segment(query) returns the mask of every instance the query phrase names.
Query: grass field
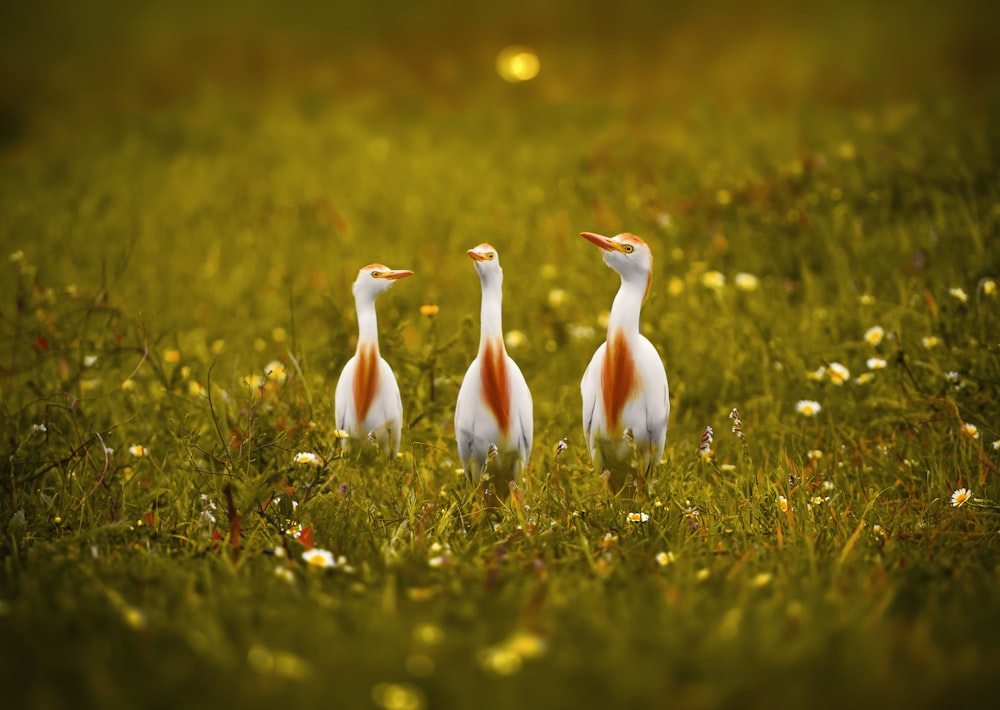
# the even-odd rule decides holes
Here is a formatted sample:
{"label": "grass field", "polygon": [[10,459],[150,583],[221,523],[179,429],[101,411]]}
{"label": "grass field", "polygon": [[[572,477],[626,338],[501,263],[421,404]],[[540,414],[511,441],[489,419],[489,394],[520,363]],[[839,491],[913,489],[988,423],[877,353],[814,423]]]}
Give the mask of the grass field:
{"label": "grass field", "polygon": [[[997,13],[985,3],[843,4],[809,12],[791,3],[649,9],[649,3],[514,3],[473,11],[445,0],[422,5],[384,1],[281,11],[267,3],[39,4],[13,11],[0,34],[0,245],[0,372],[3,462],[0,513],[0,684],[9,707],[378,707],[387,710],[458,707],[990,707],[1000,663],[1000,190]],[[665,453],[646,495],[612,496],[590,464],[581,434],[579,380],[603,333],[617,279],[578,232],[641,234],[657,258],[642,330],[661,351],[670,378],[672,411]],[[485,240],[496,246],[505,270],[504,331],[535,398],[535,445],[527,477],[506,509],[486,515],[460,474],[451,422],[459,382],[478,344],[479,283],[465,250]],[[335,456],[334,386],[357,336],[350,286],[359,267],[377,261],[417,272],[378,300],[382,354],[396,371],[406,412],[402,451],[394,461]],[[531,45],[542,65],[536,79],[508,84],[494,65],[501,48]]]}

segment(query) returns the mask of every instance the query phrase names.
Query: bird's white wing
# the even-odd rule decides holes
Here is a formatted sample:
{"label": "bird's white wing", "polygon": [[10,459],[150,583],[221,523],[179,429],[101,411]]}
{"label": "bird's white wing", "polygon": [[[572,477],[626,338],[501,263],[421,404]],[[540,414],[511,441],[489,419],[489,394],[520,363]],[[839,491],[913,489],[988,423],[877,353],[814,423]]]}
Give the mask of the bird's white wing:
{"label": "bird's white wing", "polygon": [[584,373],[581,383],[582,407],[582,417],[585,439],[589,450],[591,444],[591,434],[596,418],[599,414],[601,368],[606,350],[606,343],[602,343],[596,351]]}
{"label": "bird's white wing", "polygon": [[380,374],[379,385],[380,389],[378,396],[384,408],[384,421],[388,427],[389,447],[392,454],[398,453],[401,437],[401,431],[403,416],[402,402],[399,387],[393,371],[384,359],[380,359]]}
{"label": "bird's white wing", "polygon": [[511,374],[511,379],[510,383],[512,403],[519,426],[518,449],[522,467],[526,466],[529,460],[533,439],[533,404],[530,389],[520,369],[512,359],[508,358],[508,369]]}
{"label": "bird's white wing", "polygon": [[459,454],[463,468],[467,466],[473,447],[474,435],[474,417],[476,410],[475,399],[477,395],[473,384],[479,381],[478,366],[478,360],[474,360],[470,365],[462,381],[456,401],[454,427]]}
{"label": "bird's white wing", "polygon": [[354,371],[356,367],[356,358],[352,357],[343,368],[335,390],[335,428],[351,432],[355,427],[353,402],[352,404]]}
{"label": "bird's white wing", "polygon": [[646,407],[646,430],[651,444],[662,451],[668,426],[669,406],[669,390],[666,372],[657,350],[648,340],[642,337],[636,355],[637,363],[644,385],[644,396]]}

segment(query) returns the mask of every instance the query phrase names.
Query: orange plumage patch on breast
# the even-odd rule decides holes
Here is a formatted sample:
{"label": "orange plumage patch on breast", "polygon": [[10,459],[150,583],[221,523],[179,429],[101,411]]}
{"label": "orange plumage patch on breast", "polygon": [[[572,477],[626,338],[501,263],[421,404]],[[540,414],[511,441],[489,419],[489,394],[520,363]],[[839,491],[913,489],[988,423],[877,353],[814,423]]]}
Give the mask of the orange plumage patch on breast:
{"label": "orange plumage patch on breast", "polygon": [[482,394],[484,402],[495,418],[502,433],[506,436],[509,432],[510,418],[510,398],[505,354],[502,345],[499,341],[489,340],[486,345],[482,354],[481,375]]}
{"label": "orange plumage patch on breast", "polygon": [[379,380],[379,359],[373,344],[359,348],[358,361],[353,384],[353,394],[356,414],[359,422],[364,420],[376,396]]}
{"label": "orange plumage patch on breast", "polygon": [[634,358],[624,334],[621,330],[616,330],[613,336],[608,341],[601,373],[603,404],[608,430],[620,429],[623,410],[627,402],[634,396],[639,384]]}

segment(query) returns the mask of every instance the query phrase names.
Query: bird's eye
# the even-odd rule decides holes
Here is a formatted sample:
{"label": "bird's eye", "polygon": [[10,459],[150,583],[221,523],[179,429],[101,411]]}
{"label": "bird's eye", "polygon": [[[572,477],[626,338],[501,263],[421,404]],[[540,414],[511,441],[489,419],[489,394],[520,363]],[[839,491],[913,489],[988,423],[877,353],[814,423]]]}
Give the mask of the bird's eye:
{"label": "bird's eye", "polygon": [[382,272],[378,271],[372,271],[371,274],[372,278],[381,278],[382,274]]}
{"label": "bird's eye", "polygon": [[485,257],[489,260],[494,260],[496,255],[493,253],[487,253]]}
{"label": "bird's eye", "polygon": [[623,249],[625,253],[631,253],[634,251],[634,247],[630,244],[626,244]]}

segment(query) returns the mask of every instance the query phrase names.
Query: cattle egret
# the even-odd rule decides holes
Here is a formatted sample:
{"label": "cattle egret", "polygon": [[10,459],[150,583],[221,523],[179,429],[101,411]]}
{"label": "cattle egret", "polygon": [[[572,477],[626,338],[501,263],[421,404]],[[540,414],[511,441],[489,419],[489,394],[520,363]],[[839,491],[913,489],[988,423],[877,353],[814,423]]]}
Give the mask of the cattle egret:
{"label": "cattle egret", "polygon": [[618,492],[623,488],[626,476],[634,470],[637,488],[641,492],[645,476],[658,464],[664,445],[669,413],[669,394],[666,372],[657,350],[639,331],[640,310],[650,288],[652,272],[652,254],[645,242],[636,236],[626,233],[610,238],[586,232],[580,235],[602,249],[604,262],[621,276],[621,285],[614,300],[609,317],[606,342],[597,349],[583,376],[581,383],[584,434],[595,468],[603,473],[607,470],[612,490]]}
{"label": "cattle egret", "polygon": [[[376,297],[391,287],[397,280],[414,274],[408,270],[394,270],[380,264],[371,264],[361,269],[353,286],[359,332],[356,352],[343,368],[335,392],[335,416],[337,428],[347,432],[351,441],[365,448],[373,447],[379,452],[396,454],[399,450],[402,421],[402,404],[398,385],[392,369],[379,353],[377,318],[375,306]],[[349,439],[343,439],[341,448],[347,448]]]}
{"label": "cattle egret", "polygon": [[502,288],[503,274],[496,251],[490,244],[482,244],[466,252],[473,260],[482,288],[480,343],[478,353],[466,372],[458,394],[455,416],[455,429],[459,453],[465,473],[470,482],[477,484],[484,478],[489,480],[495,496],[501,499],[507,498],[511,482],[517,481],[528,461],[533,437],[532,398],[526,382],[519,368],[506,352],[502,328]]}

